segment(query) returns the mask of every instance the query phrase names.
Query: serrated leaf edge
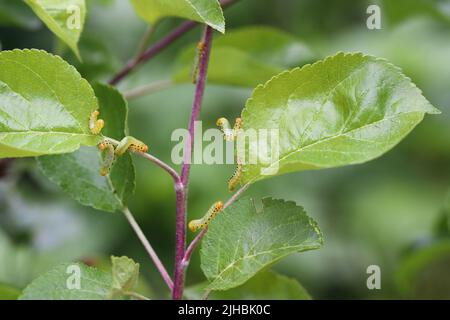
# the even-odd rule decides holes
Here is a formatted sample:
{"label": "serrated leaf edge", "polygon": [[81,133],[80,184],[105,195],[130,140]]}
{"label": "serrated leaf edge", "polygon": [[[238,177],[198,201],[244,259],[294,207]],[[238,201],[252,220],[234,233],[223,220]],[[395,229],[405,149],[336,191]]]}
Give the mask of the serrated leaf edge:
{"label": "serrated leaf edge", "polygon": [[223,21],[223,26],[209,23],[207,19],[205,19],[204,15],[201,13],[199,11],[192,2],[191,0],[184,0],[185,2],[189,4],[192,8],[204,22],[208,25],[212,27],[223,34],[225,33],[226,23],[225,24],[225,19],[222,8],[219,1],[217,0],[211,0],[215,2],[216,2],[220,10],[222,19]]}

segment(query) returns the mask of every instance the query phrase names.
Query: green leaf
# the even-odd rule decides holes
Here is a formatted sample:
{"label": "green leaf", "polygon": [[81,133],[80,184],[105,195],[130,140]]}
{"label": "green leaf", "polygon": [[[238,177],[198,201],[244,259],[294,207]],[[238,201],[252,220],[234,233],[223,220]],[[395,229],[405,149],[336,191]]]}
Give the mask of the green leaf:
{"label": "green leaf", "polygon": [[322,245],[322,235],[315,221],[306,215],[302,207],[297,206],[294,202],[289,202],[267,198],[262,200],[262,210],[258,212],[252,199],[244,199],[237,202],[220,213],[211,224],[202,243],[201,256],[201,266],[203,271],[210,283],[207,289],[216,290],[226,290],[243,284],[261,270],[288,255],[297,252],[316,249]]}
{"label": "green leaf", "polygon": [[0,0],[0,25],[5,26],[13,26],[31,30],[35,29],[40,26],[40,21],[38,20],[30,9],[23,1]]}
{"label": "green leaf", "polygon": [[446,208],[442,209],[436,221],[433,226],[433,235],[437,237],[450,237],[450,208]]}
{"label": "green leaf", "polygon": [[81,59],[78,49],[77,44],[83,29],[86,13],[86,7],[85,0],[24,0],[31,8],[35,13],[56,36],[67,44],[72,49],[79,59]]}
{"label": "green leaf", "polygon": [[[254,26],[233,30],[225,35],[218,38],[214,41],[214,48],[211,53],[210,66],[208,74],[208,81],[213,83],[249,87],[254,87],[265,82],[275,75],[290,67],[303,65],[316,59],[315,53],[304,43],[295,37],[283,31],[274,28],[261,26]],[[196,54],[195,49],[191,46],[180,55],[179,64],[183,67],[174,74],[174,82],[184,82],[191,81],[191,74]]]}
{"label": "green leaf", "polygon": [[397,285],[404,296],[413,299],[450,299],[450,277],[448,272],[450,263],[450,239],[443,239],[424,248],[422,248],[408,255],[401,264],[396,274]]}
{"label": "green leaf", "polygon": [[[111,274],[92,267],[89,267],[81,263],[66,263],[58,266],[37,278],[28,286],[24,290],[19,299],[22,300],[104,300],[109,299],[112,282]],[[80,276],[79,287],[77,285],[77,276]]]}
{"label": "green leaf", "polygon": [[106,81],[116,71],[119,66],[119,62],[109,49],[103,40],[92,34],[87,33],[80,39],[79,46],[80,52],[83,58],[82,62],[78,60],[76,56],[70,51],[66,51],[64,55],[64,59],[74,66],[85,79],[92,83],[96,81]]}
{"label": "green leaf", "polygon": [[99,107],[93,90],[74,68],[58,57],[39,50],[15,50],[0,52],[0,158],[13,157],[25,157],[72,152],[78,149],[82,145],[92,146],[99,142],[100,137],[91,134],[89,130],[89,115]]}
{"label": "green leaf", "polygon": [[[37,158],[40,169],[50,180],[57,184],[67,193],[82,204],[93,207],[100,210],[112,212],[122,209],[127,203],[128,199],[134,191],[135,185],[135,171],[131,156],[127,153],[117,159],[108,177],[103,177],[99,175],[102,159],[100,151],[95,148],[83,148],[74,153],[55,156],[46,156]],[[100,104],[100,116],[105,122],[105,126],[102,132],[105,136],[120,140],[127,134],[128,129],[126,123],[128,110],[128,106],[122,95],[115,88],[97,83],[94,87]]]}
{"label": "green leaf", "polygon": [[[23,245],[13,244],[7,236],[0,229],[0,262],[0,283],[7,284],[16,287],[22,287],[27,284],[32,276],[32,271],[33,261],[36,261],[36,257],[34,252],[30,248]],[[5,213],[8,209],[2,208],[2,213]]]}
{"label": "green leaf", "polygon": [[139,275],[139,264],[136,264],[133,260],[126,257],[111,257],[112,268],[111,272],[106,272],[93,267],[89,267],[81,263],[66,263],[58,266],[37,278],[29,285],[25,289],[20,297],[20,300],[96,300],[125,299],[129,298],[129,290],[133,289],[137,283]]}
{"label": "green leaf", "polygon": [[349,54],[340,53],[322,61],[286,72],[275,77],[262,86],[257,87],[242,113],[244,131],[258,133],[259,137],[250,137],[249,142],[245,144],[245,158],[243,154],[243,148],[239,146],[239,154],[244,164],[242,181],[250,182],[290,172],[335,167],[366,162],[380,156],[392,148],[398,143],[422,121],[425,113],[435,114],[440,113],[422,95],[421,91],[396,67],[384,60],[359,53]]}
{"label": "green leaf", "polygon": [[8,285],[0,283],[0,300],[17,300],[21,293],[20,290],[17,289]]}
{"label": "green leaf", "polygon": [[[311,297],[298,281],[268,270],[260,272],[244,284],[236,288],[225,291],[214,291],[208,295],[208,300],[310,300]],[[208,284],[203,283],[201,284],[187,288],[185,292],[186,297],[191,300],[201,300],[204,294],[204,289]]]}
{"label": "green leaf", "polygon": [[124,256],[120,257],[111,256],[112,266],[112,286],[114,291],[119,294],[131,291],[137,284],[139,276],[139,264],[135,263],[132,259]]}
{"label": "green leaf", "polygon": [[223,33],[225,32],[225,20],[223,14],[222,8],[217,0],[173,0],[169,1],[163,0],[130,0],[137,14],[146,21],[152,24],[156,23],[161,19],[165,17],[179,17],[192,20],[206,24]]}

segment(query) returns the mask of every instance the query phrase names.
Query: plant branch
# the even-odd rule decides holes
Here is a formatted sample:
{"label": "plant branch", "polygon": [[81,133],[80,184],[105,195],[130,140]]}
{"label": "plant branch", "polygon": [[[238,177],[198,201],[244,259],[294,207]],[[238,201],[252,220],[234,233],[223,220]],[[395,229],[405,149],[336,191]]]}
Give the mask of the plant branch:
{"label": "plant branch", "polygon": [[145,236],[142,230],[127,207],[123,208],[123,212],[129,223],[144,246],[149,255],[153,261],[157,268],[170,290],[173,290],[173,283],[168,273],[159,258],[146,237]]}
{"label": "plant branch", "polygon": [[124,292],[123,293],[123,294],[137,299],[138,300],[150,300],[149,298],[145,296],[135,292],[131,292],[128,291]]}
{"label": "plant branch", "polygon": [[194,100],[188,129],[190,138],[186,143],[184,154],[184,158],[181,171],[181,183],[184,188],[183,197],[177,200],[176,231],[176,243],[175,266],[173,299],[178,300],[182,298],[184,286],[184,272],[183,261],[185,253],[186,239],[186,207],[192,152],[195,134],[195,122],[199,119],[206,83],[207,73],[213,37],[213,29],[207,25],[203,36],[204,50],[202,55],[200,56],[198,82],[197,80]]}
{"label": "plant branch", "polygon": [[146,50],[155,31],[158,24],[157,22],[156,24],[150,25],[147,28],[139,44],[139,46],[134,57],[134,60],[138,60],[140,57]]}
{"label": "plant branch", "polygon": [[124,95],[127,100],[131,100],[145,95],[154,93],[155,92],[161,91],[170,87],[174,84],[171,80],[161,80],[155,82],[132,89],[124,93]]}
{"label": "plant branch", "polygon": [[[209,228],[205,228],[201,230],[201,231],[192,241],[188,247],[185,253],[183,260],[183,265],[186,269],[189,264],[192,254],[201,241],[208,229]],[[246,183],[248,184],[243,185],[238,191],[234,193],[232,197],[224,204],[224,208],[222,209],[225,209],[233,203],[250,187],[250,183]]]}
{"label": "plant branch", "polygon": [[14,159],[12,158],[8,158],[4,159],[0,159],[0,179],[6,177],[8,173],[9,169],[11,165],[14,161]]}
{"label": "plant branch", "polygon": [[[133,153],[146,159],[154,163],[167,172],[173,179],[175,183],[176,186],[181,180],[181,179],[176,170],[161,160],[154,156],[148,153],[137,152],[133,152]],[[108,137],[106,137],[107,140],[111,142],[115,145],[117,146],[119,143],[119,141],[115,139]]]}
{"label": "plant branch", "polygon": [[[125,67],[116,74],[109,82],[109,84],[114,85],[118,84],[122,80],[130,73],[139,66],[153,58],[170,45],[192,29],[197,26],[198,23],[193,21],[186,21],[181,24],[166,36],[157,42],[152,46],[143,52],[139,57],[131,59],[125,66]],[[222,7],[225,8],[233,3],[237,0],[222,0],[220,2]]]}
{"label": "plant branch", "polygon": [[175,183],[176,184],[180,182],[181,180],[180,176],[178,174],[174,169],[164,162],[156,157],[150,154],[137,152],[136,154],[154,163],[164,170],[170,175],[171,175]]}
{"label": "plant branch", "polygon": [[178,27],[171,32],[165,37],[157,42],[152,46],[141,54],[138,58],[134,58],[127,63],[125,67],[114,76],[109,82],[109,84],[114,85],[118,84],[122,80],[131,72],[136,68],[145,62],[153,58],[175,41],[192,29],[198,24],[192,21],[191,21],[184,22]]}
{"label": "plant branch", "polygon": [[195,132],[195,122],[199,119],[206,83],[207,74],[212,42],[213,30],[211,27],[206,27],[203,38],[204,50],[200,57],[198,78],[196,84],[195,95],[188,127],[189,135],[190,138],[186,145],[181,173],[181,180],[186,189],[188,188],[189,176],[191,164],[192,150],[194,142]]}

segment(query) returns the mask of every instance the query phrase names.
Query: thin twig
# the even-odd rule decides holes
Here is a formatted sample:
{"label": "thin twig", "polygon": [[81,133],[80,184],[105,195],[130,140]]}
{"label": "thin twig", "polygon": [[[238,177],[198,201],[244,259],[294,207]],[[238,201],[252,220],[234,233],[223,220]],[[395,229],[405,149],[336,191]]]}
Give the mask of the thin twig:
{"label": "thin twig", "polygon": [[123,208],[123,212],[129,223],[144,246],[149,255],[153,261],[157,268],[170,290],[173,290],[173,283],[168,273],[159,258],[146,237],[140,227],[127,207]]}
{"label": "thin twig", "polygon": [[207,300],[209,296],[212,291],[211,289],[207,289],[203,295],[201,299],[202,300]]}
{"label": "thin twig", "polygon": [[123,294],[128,296],[133,297],[139,300],[151,300],[147,297],[145,297],[145,296],[135,292],[130,292],[126,291],[128,292],[123,292]]}
{"label": "thin twig", "polygon": [[11,165],[14,161],[14,159],[12,158],[8,158],[6,159],[0,159],[0,179],[7,176],[9,169]]}
{"label": "thin twig", "polygon": [[152,36],[153,36],[154,33],[158,24],[158,23],[151,25],[150,26],[149,24],[139,44],[139,46],[134,57],[134,60],[138,60],[145,51],[148,46]]}
{"label": "thin twig", "polygon": [[[174,169],[169,165],[158,158],[148,153],[146,153],[135,151],[137,152],[133,152],[133,153],[146,159],[154,163],[167,172],[173,179],[176,186],[181,180],[181,179],[179,175],[175,169]],[[117,146],[120,142],[110,137],[106,137],[106,139],[112,143]]]}
{"label": "thin twig", "polygon": [[177,172],[174,169],[164,162],[156,157],[150,154],[146,153],[145,153],[138,152],[134,153],[154,163],[163,169],[172,176],[173,179],[175,183],[177,183],[181,181],[181,179]]}
{"label": "thin twig", "polygon": [[183,259],[183,265],[186,269],[189,264],[192,254],[206,233],[207,231],[207,227],[203,229],[202,229],[198,235],[192,240],[185,253],[185,255]]}
{"label": "thin twig", "polygon": [[182,168],[181,173],[181,178],[183,185],[187,188],[188,186],[190,169],[191,165],[192,150],[194,142],[195,132],[195,122],[199,119],[200,115],[201,107],[205,90],[208,66],[212,43],[213,29],[209,26],[205,28],[205,32],[203,37],[204,49],[199,62],[199,72],[196,86],[195,95],[188,127],[189,135],[190,139],[186,143]]}
{"label": "thin twig", "polygon": [[[116,85],[122,80],[130,73],[142,64],[148,61],[156,56],[162,51],[189,31],[196,27],[198,23],[193,21],[186,21],[181,24],[166,36],[162,39],[157,42],[140,55],[140,57],[131,59],[125,66],[125,67],[116,74],[109,82],[112,85]],[[233,4],[237,0],[222,0],[220,2],[222,7],[225,8]]]}
{"label": "thin twig", "polygon": [[124,97],[128,100],[130,100],[146,95],[161,91],[170,87],[174,84],[171,80],[161,80],[155,82],[132,89],[124,93]]}
{"label": "thin twig", "polygon": [[200,58],[198,80],[196,86],[195,95],[189,125],[189,129],[190,139],[186,142],[186,146],[184,150],[184,158],[181,171],[181,182],[184,188],[183,198],[177,200],[176,229],[176,244],[175,265],[173,299],[178,300],[182,298],[184,286],[184,272],[183,261],[185,253],[186,241],[186,204],[188,189],[190,168],[191,164],[192,151],[195,133],[195,123],[199,118],[206,84],[206,80],[213,37],[213,29],[207,25],[203,37],[204,51]]}
{"label": "thin twig", "polygon": [[251,183],[245,183],[240,189],[234,193],[232,197],[224,204],[224,209],[228,207],[236,201],[246,190],[250,187]]}
{"label": "thin twig", "polygon": [[132,71],[140,65],[145,62],[151,59],[157,55],[171,44],[193,28],[198,24],[192,21],[184,22],[165,37],[157,42],[151,47],[144,52],[141,56],[136,59],[134,58],[127,63],[125,67],[114,76],[109,82],[112,85],[116,85],[122,80]]}
{"label": "thin twig", "polygon": [[[183,265],[186,269],[189,264],[192,254],[201,241],[208,229],[209,228],[205,228],[201,230],[201,231],[192,241],[188,247],[185,253],[185,255],[183,259]],[[250,183],[248,183],[244,185],[236,192],[233,195],[224,205],[224,209],[228,207],[233,203],[250,187]]]}

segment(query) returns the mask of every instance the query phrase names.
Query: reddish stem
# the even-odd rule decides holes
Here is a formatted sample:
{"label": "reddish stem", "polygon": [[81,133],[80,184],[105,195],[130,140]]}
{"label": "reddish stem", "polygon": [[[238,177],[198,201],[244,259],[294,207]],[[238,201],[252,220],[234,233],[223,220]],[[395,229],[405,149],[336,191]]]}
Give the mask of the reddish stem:
{"label": "reddish stem", "polygon": [[182,298],[184,286],[184,273],[183,260],[185,252],[186,240],[186,203],[188,191],[189,177],[193,144],[195,135],[195,122],[199,119],[206,83],[207,73],[212,43],[213,33],[213,29],[207,25],[203,38],[204,52],[200,57],[199,66],[199,72],[189,126],[189,133],[190,139],[187,141],[184,152],[184,158],[181,171],[181,181],[184,192],[177,193],[176,235],[175,273],[174,278],[174,282],[173,299],[178,300]]}
{"label": "reddish stem", "polygon": [[124,68],[108,82],[112,85],[116,85],[122,80],[132,71],[138,66],[154,57],[162,51],[172,43],[178,39],[197,25],[197,23],[192,21],[186,21],[179,26],[170,33],[167,36],[160,40],[151,47],[145,51],[142,55],[137,58],[130,60]]}
{"label": "reddish stem", "polygon": [[[185,253],[183,260],[183,267],[186,268],[189,264],[192,254],[195,250],[197,246],[198,246],[205,235],[208,229],[204,228],[192,241],[188,247]],[[248,184],[243,185],[225,204],[223,209],[225,209],[233,203],[249,188],[250,184],[251,183],[246,183]]]}
{"label": "reddish stem", "polygon": [[139,225],[134,218],[129,209],[125,207],[123,210],[123,212],[129,223],[142,243],[160,273],[167,285],[170,290],[173,290],[173,283],[170,277],[161,261],[148,240],[145,236],[142,230]]}
{"label": "reddish stem", "polygon": [[[112,85],[116,85],[122,80],[131,72],[140,65],[145,62],[153,58],[170,45],[186,33],[194,28],[198,23],[193,21],[186,21],[180,25],[166,36],[162,39],[157,42],[152,46],[145,51],[139,56],[130,60],[123,69],[116,74],[109,82]],[[223,9],[234,3],[237,0],[223,0],[220,3]]]}
{"label": "reddish stem", "polygon": [[8,158],[10,159],[0,159],[0,179],[7,176],[8,172],[9,169],[14,160],[13,158]]}

